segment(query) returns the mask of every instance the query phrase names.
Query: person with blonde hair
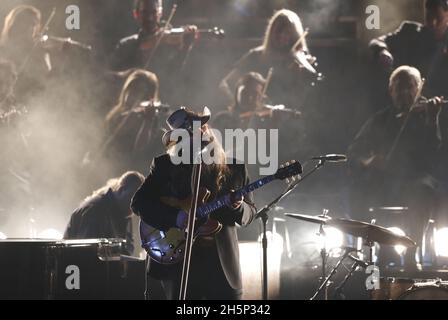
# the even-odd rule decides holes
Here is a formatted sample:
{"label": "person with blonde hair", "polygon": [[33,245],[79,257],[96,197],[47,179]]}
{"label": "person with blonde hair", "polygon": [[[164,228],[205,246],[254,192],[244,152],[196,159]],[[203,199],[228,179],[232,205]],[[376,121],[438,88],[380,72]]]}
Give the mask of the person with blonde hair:
{"label": "person with blonde hair", "polygon": [[38,93],[44,94],[48,104],[48,93],[54,94],[54,88],[59,85],[61,78],[64,82],[71,81],[72,91],[76,91],[76,87],[81,77],[92,69],[92,48],[85,44],[75,41],[70,38],[62,38],[47,34],[42,22],[42,12],[32,5],[19,5],[11,10],[6,16],[0,38],[0,57],[15,63],[18,74],[16,99],[21,102],[30,105],[29,100],[35,100]]}
{"label": "person with blonde hair", "polygon": [[0,44],[4,46],[11,42],[22,42],[22,44],[31,47],[34,45],[34,41],[37,40],[41,27],[41,12],[35,7],[28,5],[19,5],[11,10],[5,18],[0,37]]}
{"label": "person with blonde hair", "polygon": [[[249,180],[245,164],[227,162],[223,148],[217,139],[212,139],[213,134],[208,124],[211,115],[207,108],[201,114],[183,107],[172,113],[166,121],[170,129],[165,133],[162,140],[167,152],[153,159],[149,175],[134,196],[132,202],[132,210],[145,223],[163,231],[173,228],[185,229],[188,214],[178,206],[176,199],[187,199],[191,195],[192,159],[194,150],[193,139],[183,141],[175,138],[175,130],[184,129],[192,136],[200,132],[194,132],[196,123],[203,137],[202,147],[213,150],[215,162],[207,165],[205,160],[201,172],[201,186],[209,191],[209,200],[211,201],[227,194],[225,202],[226,206],[215,211],[209,216],[222,224],[222,229],[215,234],[197,238],[193,245],[187,295],[187,299],[240,299],[242,292],[242,283],[236,225],[245,226],[252,222],[256,211],[253,205],[253,197],[251,193],[239,197],[234,191],[248,184]],[[161,281],[168,299],[178,299],[182,264],[176,265],[168,271],[152,260],[149,266],[149,275]],[[174,164],[172,160],[179,151],[175,145],[181,145],[186,148],[191,147],[190,160],[186,163]]]}
{"label": "person with blonde hair", "polygon": [[119,177],[110,180],[103,186],[96,190],[81,203],[79,207],[75,209],[70,218],[64,234],[64,239],[81,239],[104,238],[121,238],[126,240],[126,249],[128,254],[132,254],[133,250],[132,223],[131,219],[132,213],[130,206],[132,196],[144,181],[144,176],[138,172],[134,171],[128,171]]}
{"label": "person with blonde hair", "polygon": [[305,84],[309,82],[316,76],[317,72],[313,65],[316,59],[309,52],[306,37],[306,33],[303,27],[300,17],[294,12],[287,9],[283,9],[274,13],[267,25],[263,41],[261,45],[252,49],[242,57],[220,83],[220,88],[227,94],[229,98],[232,97],[233,88],[238,80],[244,74],[248,72],[257,72],[267,77],[270,68],[273,71],[268,88],[269,96],[276,102],[290,105],[294,101],[293,106],[297,106],[297,94],[304,89]]}
{"label": "person with blonde hair", "polygon": [[128,75],[122,87],[117,103],[109,112],[106,117],[105,122],[106,135],[103,144],[101,152],[105,152],[107,156],[115,161],[117,168],[124,170],[134,170],[145,172],[149,169],[149,165],[146,161],[147,154],[153,152],[154,142],[154,138],[162,134],[159,115],[164,113],[166,107],[160,103],[159,96],[159,85],[158,78],[154,73],[141,69],[134,69],[127,71]]}

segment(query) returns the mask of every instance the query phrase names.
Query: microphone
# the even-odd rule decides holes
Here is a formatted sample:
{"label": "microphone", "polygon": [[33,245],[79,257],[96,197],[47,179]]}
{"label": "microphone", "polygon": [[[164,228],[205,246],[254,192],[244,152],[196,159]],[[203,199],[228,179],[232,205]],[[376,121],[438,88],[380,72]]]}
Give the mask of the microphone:
{"label": "microphone", "polygon": [[332,162],[346,162],[347,160],[347,156],[342,154],[326,154],[328,155],[313,157],[310,159],[314,160],[318,160]]}
{"label": "microphone", "polygon": [[363,261],[360,259],[355,257],[350,254],[349,254],[346,256],[355,262],[360,266],[365,269],[370,265],[367,262]]}

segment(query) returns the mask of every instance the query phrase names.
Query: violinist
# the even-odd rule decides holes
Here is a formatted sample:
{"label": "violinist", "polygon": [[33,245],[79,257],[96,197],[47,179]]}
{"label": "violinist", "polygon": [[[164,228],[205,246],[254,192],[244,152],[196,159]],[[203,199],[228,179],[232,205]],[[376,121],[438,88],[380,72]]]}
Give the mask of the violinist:
{"label": "violinist", "polygon": [[[387,206],[403,206],[408,207],[410,237],[419,244],[421,243],[423,230],[430,216],[434,211],[437,203],[436,192],[439,179],[435,171],[439,158],[439,149],[441,142],[438,118],[443,102],[441,97],[426,99],[421,96],[422,87],[424,83],[419,72],[416,68],[408,66],[401,66],[393,71],[389,81],[389,92],[392,102],[392,106],[385,108],[370,118],[364,125],[349,148],[349,166],[352,179],[351,192],[352,211],[357,213],[364,212],[370,207]],[[406,263],[407,267],[415,269],[416,265],[413,253],[408,249]]]}
{"label": "violinist", "polygon": [[66,79],[68,75],[79,77],[81,70],[88,69],[87,63],[91,53],[90,47],[70,39],[50,36],[46,32],[55,13],[52,13],[46,23],[42,25],[42,13],[36,8],[29,5],[21,5],[12,9],[5,18],[0,41],[0,56],[14,63],[18,74],[16,89],[16,96],[19,101],[29,105],[28,100],[36,94],[45,92],[46,88],[52,89],[54,84],[59,82],[50,83],[48,79],[56,79],[56,75]]}
{"label": "violinist", "polygon": [[[244,129],[254,126],[251,122],[252,118],[257,117],[271,117],[270,110],[264,107],[263,91],[266,81],[260,73],[250,72],[240,78],[235,89],[234,102],[224,111],[219,112],[216,116],[213,122],[213,128],[220,130],[223,134],[225,129],[235,129],[239,128]],[[260,114],[264,111],[267,113]]]}
{"label": "violinist", "polygon": [[273,101],[287,105],[301,105],[306,98],[307,94],[305,90],[314,80],[318,76],[318,72],[313,65],[317,59],[309,53],[306,37],[307,32],[303,28],[300,18],[295,12],[286,9],[282,9],[274,14],[270,19],[267,27],[262,45],[252,49],[241,58],[235,65],[233,69],[221,82],[220,87],[230,98],[236,82],[244,73],[252,71],[262,74],[267,74],[269,69],[273,67],[273,77],[267,93]]}
{"label": "violinist", "polygon": [[159,107],[160,103],[159,98],[159,84],[157,76],[153,73],[140,69],[136,69],[131,72],[125,81],[116,105],[110,111],[106,117],[105,124],[107,133],[102,148],[109,159],[114,159],[117,172],[129,170],[137,170],[146,173],[149,167],[146,161],[148,154],[152,154],[157,152],[156,145],[160,150],[159,143],[154,144],[154,140],[158,142],[162,134],[161,127],[161,119],[164,116],[165,108]]}
{"label": "violinist", "polygon": [[[25,5],[20,5],[11,10],[5,18],[0,41],[0,53],[3,59],[13,62],[18,73],[20,73],[17,81],[16,90],[17,98],[22,99],[25,95],[30,95],[37,91],[43,90],[44,84],[42,77],[50,72],[44,58],[44,52],[34,44],[38,41],[41,25],[41,13],[36,7]],[[30,52],[36,53],[30,57]]]}
{"label": "violinist", "polygon": [[[412,21],[403,21],[398,29],[374,39],[370,42],[369,47],[373,57],[375,69],[379,71],[388,77],[394,68],[401,65],[409,65],[418,68],[425,79],[427,79],[423,93],[429,96],[438,95],[448,95],[448,90],[446,84],[448,80],[448,0],[425,0],[424,23]],[[387,88],[387,81],[384,81],[384,87]]]}
{"label": "violinist", "polygon": [[113,53],[111,59],[111,69],[115,71],[121,71],[132,68],[140,68],[147,69],[155,73],[159,78],[165,91],[161,92],[162,98],[165,100],[172,97],[173,92],[171,90],[175,85],[174,81],[178,76],[196,36],[197,27],[193,25],[187,26],[181,29],[181,32],[172,32],[171,26],[165,22],[161,21],[163,13],[163,6],[161,0],[136,0],[133,12],[133,15],[140,28],[137,33],[120,40]]}

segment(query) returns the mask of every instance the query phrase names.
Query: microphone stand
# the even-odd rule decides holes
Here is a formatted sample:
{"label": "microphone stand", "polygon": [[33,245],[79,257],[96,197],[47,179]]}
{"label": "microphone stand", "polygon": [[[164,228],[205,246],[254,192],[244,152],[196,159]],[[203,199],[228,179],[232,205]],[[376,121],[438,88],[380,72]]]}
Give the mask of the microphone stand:
{"label": "microphone stand", "polygon": [[298,181],[288,186],[284,192],[279,195],[279,196],[256,213],[255,219],[260,218],[262,223],[262,235],[263,233],[262,242],[263,261],[262,276],[263,281],[262,290],[262,299],[267,301],[268,297],[268,275],[267,252],[268,243],[267,238],[267,223],[269,218],[268,214],[277,203],[292,192],[298,184],[323,166],[326,160],[321,159],[315,167],[311,171],[306,174]]}
{"label": "microphone stand", "polygon": [[187,286],[188,282],[189,270],[191,258],[191,254],[194,237],[196,214],[200,184],[202,167],[202,147],[199,152],[192,158],[198,157],[199,161],[197,163],[193,162],[191,185],[192,193],[192,197],[189,215],[188,220],[185,250],[183,263],[181,284],[180,285],[179,300],[186,300]]}

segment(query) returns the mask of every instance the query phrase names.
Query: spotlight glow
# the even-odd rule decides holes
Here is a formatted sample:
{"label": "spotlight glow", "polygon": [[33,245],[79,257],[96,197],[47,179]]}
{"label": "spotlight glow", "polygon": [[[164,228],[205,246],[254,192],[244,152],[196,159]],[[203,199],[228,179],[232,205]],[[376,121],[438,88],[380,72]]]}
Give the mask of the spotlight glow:
{"label": "spotlight glow", "polygon": [[336,256],[341,252],[337,252],[337,250],[333,250],[339,248],[343,245],[344,237],[343,233],[339,230],[335,228],[331,227],[327,227],[329,228],[325,228],[325,236],[321,235],[316,239],[316,244],[319,251],[323,249],[325,246],[325,249],[329,251],[330,251],[331,249]]}
{"label": "spotlight glow", "polygon": [[[397,235],[404,236],[406,235],[404,231],[401,229],[397,227],[389,227],[391,228],[386,228],[390,231]],[[398,245],[394,246],[394,248],[397,253],[397,254],[401,255],[405,253],[406,249],[406,247],[401,245]]]}
{"label": "spotlight glow", "polygon": [[8,238],[7,237],[4,233],[0,232],[0,240],[4,240]]}
{"label": "spotlight glow", "polygon": [[446,227],[435,231],[434,239],[436,256],[447,257],[448,257],[448,228]]}

